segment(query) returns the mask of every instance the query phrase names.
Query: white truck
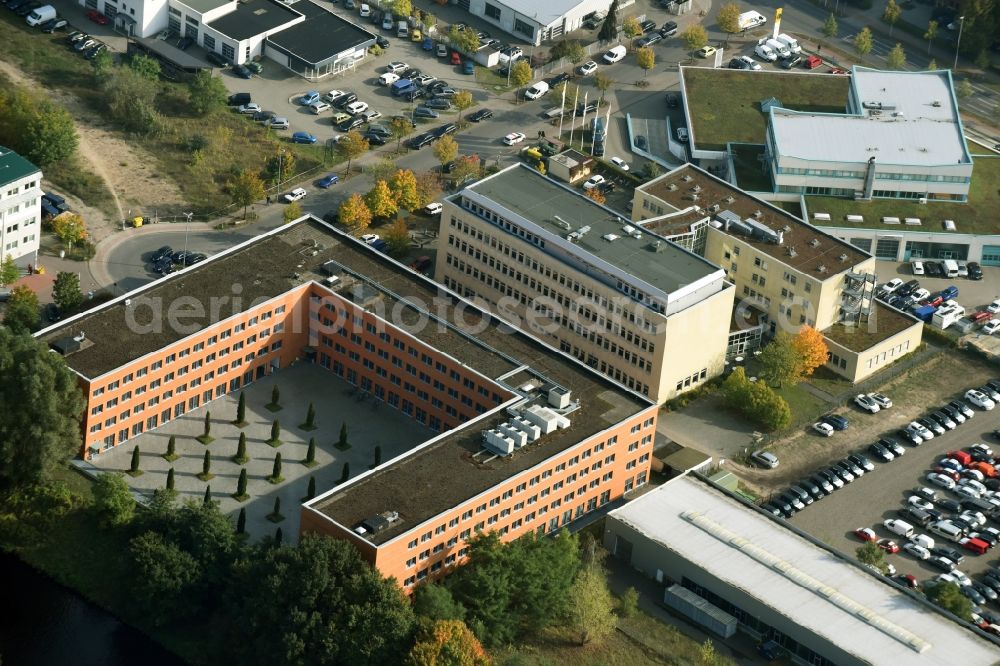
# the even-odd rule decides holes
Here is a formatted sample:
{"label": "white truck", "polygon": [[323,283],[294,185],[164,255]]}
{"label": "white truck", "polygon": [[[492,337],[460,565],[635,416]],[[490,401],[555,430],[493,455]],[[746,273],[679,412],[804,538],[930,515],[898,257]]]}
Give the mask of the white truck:
{"label": "white truck", "polygon": [[796,39],[784,33],[782,33],[777,36],[777,40],[786,46],[792,54],[801,54],[801,48]]}
{"label": "white truck", "polygon": [[766,17],[755,11],[748,11],[740,14],[738,18],[738,26],[741,31],[745,31],[751,29],[764,25],[767,21]]}

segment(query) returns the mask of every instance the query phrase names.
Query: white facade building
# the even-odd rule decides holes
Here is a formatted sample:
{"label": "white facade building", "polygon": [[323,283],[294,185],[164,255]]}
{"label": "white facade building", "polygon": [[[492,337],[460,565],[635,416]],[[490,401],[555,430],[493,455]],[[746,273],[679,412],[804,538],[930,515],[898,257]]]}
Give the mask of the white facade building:
{"label": "white facade building", "polygon": [[[536,46],[579,28],[585,19],[596,12],[607,12],[611,4],[611,0],[459,0],[459,5],[464,7],[472,14],[482,18],[518,38]],[[632,0],[619,3],[619,10],[626,6],[633,4]]]}
{"label": "white facade building", "polygon": [[0,147],[0,248],[4,257],[10,255],[16,260],[23,259],[22,264],[36,261],[39,247],[41,231],[41,185],[42,173],[39,168],[20,155],[4,147]]}

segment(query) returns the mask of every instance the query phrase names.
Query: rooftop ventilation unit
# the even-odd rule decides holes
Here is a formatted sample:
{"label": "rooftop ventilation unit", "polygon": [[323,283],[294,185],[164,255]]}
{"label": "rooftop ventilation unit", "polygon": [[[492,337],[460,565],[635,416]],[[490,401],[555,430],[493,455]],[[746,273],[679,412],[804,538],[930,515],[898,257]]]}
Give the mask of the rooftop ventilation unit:
{"label": "rooftop ventilation unit", "polygon": [[612,242],[621,237],[616,234],[610,233],[602,236],[602,238],[606,240],[607,241]]}
{"label": "rooftop ventilation unit", "polygon": [[696,193],[693,193],[688,196],[689,200],[693,201],[697,201],[700,199],[700,195]]}
{"label": "rooftop ventilation unit", "polygon": [[324,263],[322,266],[323,271],[328,275],[338,275],[342,273],[344,269],[340,263],[331,260]]}
{"label": "rooftop ventilation unit", "polygon": [[727,204],[731,204],[735,202],[735,197],[731,195],[728,195],[724,200]]}
{"label": "rooftop ventilation unit", "polygon": [[714,213],[719,212],[720,208],[719,204],[712,204],[712,205],[707,208],[709,209],[707,209],[709,213]]}
{"label": "rooftop ventilation unit", "polygon": [[399,516],[397,512],[393,511],[388,511],[383,513],[363,520],[354,530],[355,533],[360,535],[371,534],[376,534],[389,528],[395,522],[399,520]]}
{"label": "rooftop ventilation unit", "polygon": [[629,235],[633,234],[636,230],[634,226],[625,224],[627,225],[622,226],[622,230],[625,234]]}
{"label": "rooftop ventilation unit", "polygon": [[788,233],[792,230],[791,226],[786,224],[787,225],[783,225],[782,229],[784,233]]}
{"label": "rooftop ventilation unit", "polygon": [[674,183],[670,183],[666,186],[669,191],[674,191],[677,189],[677,185]]}
{"label": "rooftop ventilation unit", "polygon": [[689,182],[693,179],[691,175],[686,174],[682,176],[682,180],[685,182]]}
{"label": "rooftop ventilation unit", "polygon": [[728,231],[730,226],[735,223],[742,223],[741,217],[735,213],[729,210],[721,210],[716,217],[721,223],[723,228]]}
{"label": "rooftop ventilation unit", "polygon": [[553,215],[553,218],[558,226],[568,231],[571,229],[571,225],[566,221],[557,215]]}
{"label": "rooftop ventilation unit", "polygon": [[789,257],[794,257],[798,255],[794,246],[789,246],[787,249],[787,253]]}
{"label": "rooftop ventilation unit", "polygon": [[817,267],[817,271],[820,273],[825,273],[827,272],[827,268],[825,264],[822,264]]}
{"label": "rooftop ventilation unit", "polygon": [[846,254],[840,254],[838,258],[842,263],[847,261],[848,259],[848,255]]}
{"label": "rooftop ventilation unit", "polygon": [[549,390],[547,398],[549,405],[558,409],[564,409],[569,406],[570,401],[571,391],[560,387],[554,387]]}
{"label": "rooftop ventilation unit", "polygon": [[483,432],[484,446],[491,451],[503,456],[508,456],[513,453],[515,446],[514,440],[503,435],[499,430],[492,429]]}
{"label": "rooftop ventilation unit", "polygon": [[815,248],[819,246],[820,245],[820,241],[816,238],[812,238],[809,242],[810,246]]}
{"label": "rooftop ventilation unit", "polygon": [[665,251],[667,246],[663,241],[657,240],[648,245],[648,250],[649,249],[655,253],[661,253]]}
{"label": "rooftop ventilation unit", "polygon": [[577,230],[577,234],[581,237],[587,233],[591,230],[591,226],[583,226]]}
{"label": "rooftop ventilation unit", "polygon": [[757,219],[761,219],[763,217],[763,213],[762,211],[758,209],[753,213],[753,217]]}
{"label": "rooftop ventilation unit", "polygon": [[528,438],[527,433],[508,422],[500,424],[497,429],[502,435],[514,442],[515,448],[520,448],[524,446],[528,443]]}
{"label": "rooftop ventilation unit", "polygon": [[696,193],[701,192],[702,188],[701,186],[696,184],[691,189],[691,191]]}

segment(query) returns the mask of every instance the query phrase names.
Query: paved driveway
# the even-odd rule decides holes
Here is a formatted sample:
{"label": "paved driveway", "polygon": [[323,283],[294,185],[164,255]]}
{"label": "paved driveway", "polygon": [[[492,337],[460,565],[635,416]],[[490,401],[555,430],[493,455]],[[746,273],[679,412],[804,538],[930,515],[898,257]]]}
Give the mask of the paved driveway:
{"label": "paved driveway", "polygon": [[732,459],[751,443],[753,430],[746,422],[733,415],[723,407],[721,395],[713,394],[693,402],[687,407],[681,410],[662,414],[658,421],[657,432],[684,446],[696,449],[715,458],[717,464],[720,460]]}

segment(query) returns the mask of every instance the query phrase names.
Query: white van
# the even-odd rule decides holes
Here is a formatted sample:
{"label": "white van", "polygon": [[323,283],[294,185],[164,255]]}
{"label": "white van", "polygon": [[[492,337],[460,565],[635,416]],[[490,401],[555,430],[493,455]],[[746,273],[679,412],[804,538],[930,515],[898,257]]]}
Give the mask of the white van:
{"label": "white van", "polygon": [[603,56],[603,60],[608,64],[613,64],[618,62],[624,58],[627,52],[625,47],[621,45],[617,45],[606,52]]}
{"label": "white van", "polygon": [[549,92],[549,84],[543,80],[532,85],[524,94],[526,99],[534,100],[539,98]]}
{"label": "white van", "polygon": [[954,542],[958,542],[964,535],[964,531],[952,522],[947,520],[942,520],[931,524],[926,528],[930,531]]}
{"label": "white van", "polygon": [[777,40],[786,46],[792,54],[801,54],[801,49],[796,39],[786,34],[782,33],[777,36]]}
{"label": "white van", "polygon": [[883,526],[888,530],[900,536],[908,538],[914,534],[913,526],[904,521],[896,519],[888,519],[883,521]]}
{"label": "white van", "polygon": [[773,50],[765,44],[758,44],[755,48],[755,54],[761,59],[768,62],[772,62],[777,60],[777,56]]}
{"label": "white van", "polygon": [[379,84],[385,86],[389,86],[396,82],[400,79],[399,75],[393,72],[386,72],[379,76],[378,80]]}
{"label": "white van", "polygon": [[36,26],[57,17],[57,13],[54,7],[50,5],[43,5],[45,6],[38,7],[27,16],[26,21],[29,26]]}
{"label": "white van", "polygon": [[791,55],[791,52],[785,44],[775,39],[769,39],[764,43],[782,58],[785,58]]}
{"label": "white van", "polygon": [[954,260],[947,259],[942,261],[946,277],[953,278],[958,277],[959,273],[958,263]]}
{"label": "white van", "polygon": [[409,27],[407,21],[402,20],[397,22],[397,37],[402,38],[408,38],[409,34]]}

